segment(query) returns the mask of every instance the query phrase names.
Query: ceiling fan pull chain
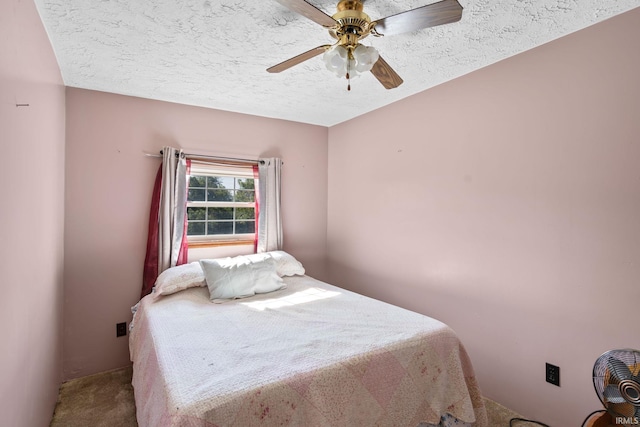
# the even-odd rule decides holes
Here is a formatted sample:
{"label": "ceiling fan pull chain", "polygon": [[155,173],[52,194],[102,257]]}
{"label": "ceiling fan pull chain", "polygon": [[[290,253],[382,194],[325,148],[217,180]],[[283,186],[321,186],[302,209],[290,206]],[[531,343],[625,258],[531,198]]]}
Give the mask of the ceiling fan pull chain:
{"label": "ceiling fan pull chain", "polygon": [[350,71],[351,59],[350,61],[351,55],[351,53],[350,50],[347,56],[347,70],[346,77],[348,81],[348,83],[347,90],[350,91],[351,90],[350,79]]}

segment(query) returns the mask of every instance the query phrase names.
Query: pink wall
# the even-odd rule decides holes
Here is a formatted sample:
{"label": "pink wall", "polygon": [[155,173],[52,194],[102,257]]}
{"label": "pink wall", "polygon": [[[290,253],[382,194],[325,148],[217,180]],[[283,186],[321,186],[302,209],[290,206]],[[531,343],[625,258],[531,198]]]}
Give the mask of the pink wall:
{"label": "pink wall", "polygon": [[[485,394],[521,413],[554,426],[578,426],[591,411],[602,408],[592,386],[592,366],[599,355],[612,348],[640,348],[637,320],[640,297],[640,62],[640,8],[610,20],[329,129],[329,173],[328,260],[331,282],[439,318],[455,328],[468,348]],[[548,384],[544,380],[545,361],[561,366],[561,388]],[[373,137],[363,139],[363,129]]]}
{"label": "pink wall", "polygon": [[[48,425],[53,412],[61,379],[62,355],[63,243],[64,189],[65,93],[57,63],[33,1],[8,0],[0,2],[0,144],[3,161],[0,170],[0,232],[2,243],[0,247],[0,323],[3,327],[0,361],[0,425],[26,427]],[[30,104],[23,108],[15,104]]]}
{"label": "pink wall", "polygon": [[277,156],[284,160],[283,185],[284,249],[298,257],[313,276],[325,277],[327,179],[327,128],[85,90],[69,88],[67,92],[66,210],[65,223],[65,308],[64,377],[74,378],[130,364],[127,338],[116,338],[115,324],[131,319],[130,307],[136,303],[140,294],[151,192],[160,159],[144,157],[143,152],[157,153],[166,144],[197,153],[248,158]]}

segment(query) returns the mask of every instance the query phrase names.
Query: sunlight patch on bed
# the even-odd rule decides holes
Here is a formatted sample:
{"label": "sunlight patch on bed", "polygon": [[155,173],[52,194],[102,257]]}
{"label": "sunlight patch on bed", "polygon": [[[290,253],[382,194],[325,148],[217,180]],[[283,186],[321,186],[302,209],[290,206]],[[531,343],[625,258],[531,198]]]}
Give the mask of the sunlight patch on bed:
{"label": "sunlight patch on bed", "polygon": [[291,306],[329,298],[339,295],[341,293],[318,288],[310,288],[303,291],[300,291],[293,294],[271,299],[240,303],[254,309],[262,311],[266,309],[275,309],[287,306]]}

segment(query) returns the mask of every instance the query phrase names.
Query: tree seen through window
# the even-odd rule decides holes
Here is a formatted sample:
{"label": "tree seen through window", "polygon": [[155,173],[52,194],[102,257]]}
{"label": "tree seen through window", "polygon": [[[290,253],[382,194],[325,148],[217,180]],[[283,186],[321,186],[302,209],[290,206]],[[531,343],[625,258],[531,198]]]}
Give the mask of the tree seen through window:
{"label": "tree seen through window", "polygon": [[188,217],[188,236],[229,236],[255,233],[255,194],[254,179],[238,177],[194,175],[189,180],[187,213]]}

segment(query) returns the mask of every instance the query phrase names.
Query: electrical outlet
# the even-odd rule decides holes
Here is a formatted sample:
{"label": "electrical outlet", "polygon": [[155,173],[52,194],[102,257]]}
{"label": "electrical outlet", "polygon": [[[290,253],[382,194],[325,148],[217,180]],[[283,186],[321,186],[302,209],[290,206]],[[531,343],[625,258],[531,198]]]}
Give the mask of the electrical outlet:
{"label": "electrical outlet", "polygon": [[116,335],[117,337],[126,336],[127,334],[126,326],[126,322],[122,322],[124,323],[117,323],[116,326]]}
{"label": "electrical outlet", "polygon": [[560,385],[560,368],[557,366],[547,363],[546,364],[546,380],[549,384],[550,383],[559,387]]}

